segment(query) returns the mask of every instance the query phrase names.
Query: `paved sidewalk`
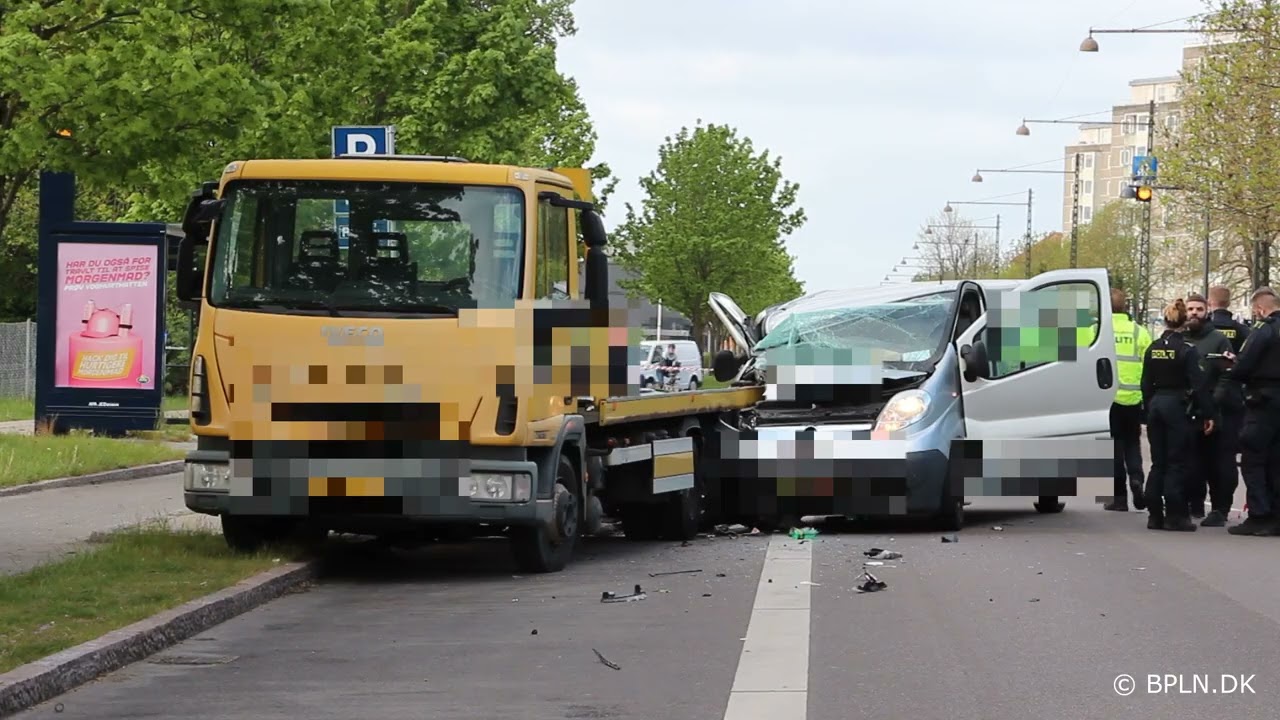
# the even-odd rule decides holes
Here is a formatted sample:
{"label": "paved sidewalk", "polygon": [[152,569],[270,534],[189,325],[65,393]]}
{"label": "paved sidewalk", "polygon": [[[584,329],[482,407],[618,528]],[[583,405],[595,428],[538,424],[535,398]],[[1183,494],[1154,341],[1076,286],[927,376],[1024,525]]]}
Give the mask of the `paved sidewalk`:
{"label": "paved sidewalk", "polygon": [[0,497],[0,575],[23,572],[39,564],[65,556],[87,546],[85,541],[94,533],[108,531],[158,518],[168,518],[171,524],[183,527],[209,527],[209,521],[186,510],[182,497],[182,474],[175,474],[89,486],[62,488],[9,497]]}

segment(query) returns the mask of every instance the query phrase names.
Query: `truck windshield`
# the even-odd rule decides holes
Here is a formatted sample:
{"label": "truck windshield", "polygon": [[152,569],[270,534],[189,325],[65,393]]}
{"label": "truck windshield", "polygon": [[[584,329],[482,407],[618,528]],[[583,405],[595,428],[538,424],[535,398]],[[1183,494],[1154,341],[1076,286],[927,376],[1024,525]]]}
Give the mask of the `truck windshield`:
{"label": "truck windshield", "polygon": [[456,315],[460,309],[511,307],[520,294],[523,245],[523,195],[515,188],[397,182],[268,180],[238,182],[229,186],[215,242],[209,299],[212,305],[280,312],[318,312],[332,314]]}
{"label": "truck windshield", "polygon": [[786,318],[755,347],[756,352],[761,353],[773,348],[790,347],[803,345],[838,349],[879,350],[898,356],[899,362],[914,363],[928,361],[947,335],[951,309],[955,299],[955,290],[887,303],[855,306],[794,314]]}

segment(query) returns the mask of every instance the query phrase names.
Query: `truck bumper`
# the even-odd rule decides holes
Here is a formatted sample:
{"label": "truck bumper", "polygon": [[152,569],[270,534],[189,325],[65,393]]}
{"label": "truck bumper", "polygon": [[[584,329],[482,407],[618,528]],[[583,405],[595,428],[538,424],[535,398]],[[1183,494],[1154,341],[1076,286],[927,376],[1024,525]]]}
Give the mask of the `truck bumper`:
{"label": "truck bumper", "polygon": [[[463,459],[439,460],[282,460],[278,461],[235,459],[223,451],[198,450],[188,454],[184,470],[184,502],[191,511],[211,515],[238,515],[360,518],[447,524],[535,525],[550,522],[553,512],[552,501],[535,499],[538,476],[537,464],[531,461]],[[470,492],[476,484],[482,494],[487,488],[509,489],[499,500],[480,499]],[[270,467],[270,476],[263,477],[263,465]]]}
{"label": "truck bumper", "polygon": [[807,431],[794,427],[762,428],[752,432],[720,428],[717,460],[730,513],[749,516],[792,514],[862,516],[937,514],[941,509],[951,480],[948,455],[943,449],[925,446],[914,440],[872,440],[869,429]]}

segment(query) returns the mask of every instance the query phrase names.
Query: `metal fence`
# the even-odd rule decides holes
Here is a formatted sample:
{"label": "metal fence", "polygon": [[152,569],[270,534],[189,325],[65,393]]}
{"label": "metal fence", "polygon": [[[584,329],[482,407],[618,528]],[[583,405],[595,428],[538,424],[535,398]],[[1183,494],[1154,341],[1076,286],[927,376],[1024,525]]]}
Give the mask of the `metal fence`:
{"label": "metal fence", "polygon": [[23,322],[0,323],[0,397],[20,397],[29,399],[34,397],[36,368],[36,322],[28,320]]}

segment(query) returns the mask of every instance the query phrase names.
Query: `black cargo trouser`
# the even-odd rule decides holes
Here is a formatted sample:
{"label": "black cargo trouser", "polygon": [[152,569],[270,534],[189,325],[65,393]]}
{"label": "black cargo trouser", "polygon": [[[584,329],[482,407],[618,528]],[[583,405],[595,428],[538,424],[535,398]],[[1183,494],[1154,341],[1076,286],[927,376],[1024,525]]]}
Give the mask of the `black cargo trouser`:
{"label": "black cargo trouser", "polygon": [[1240,436],[1241,460],[1241,474],[1245,483],[1249,517],[1261,520],[1274,519],[1277,503],[1280,499],[1280,446],[1280,408],[1272,404],[1247,408]]}
{"label": "black cargo trouser", "polygon": [[1213,433],[1204,439],[1208,453],[1204,456],[1209,464],[1209,497],[1212,509],[1226,515],[1230,511],[1239,481],[1239,470],[1237,459],[1239,452],[1239,438],[1243,422],[1242,408],[1224,405]]}
{"label": "black cargo trouser", "polygon": [[1159,392],[1153,396],[1147,411],[1147,425],[1148,439],[1151,446],[1151,470],[1146,487],[1146,503],[1151,516],[1159,518],[1189,516],[1186,491],[1193,437],[1193,424],[1186,414],[1186,405],[1181,391]]}
{"label": "black cargo trouser", "polygon": [[1142,488],[1144,476],[1142,464],[1141,441],[1142,408],[1140,404],[1130,406],[1113,403],[1110,409],[1109,422],[1114,451],[1114,502],[1125,503],[1128,496],[1128,481],[1133,481],[1136,486]]}

